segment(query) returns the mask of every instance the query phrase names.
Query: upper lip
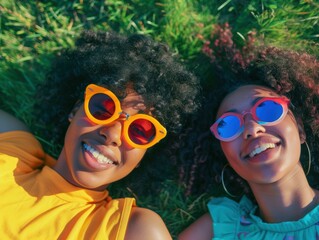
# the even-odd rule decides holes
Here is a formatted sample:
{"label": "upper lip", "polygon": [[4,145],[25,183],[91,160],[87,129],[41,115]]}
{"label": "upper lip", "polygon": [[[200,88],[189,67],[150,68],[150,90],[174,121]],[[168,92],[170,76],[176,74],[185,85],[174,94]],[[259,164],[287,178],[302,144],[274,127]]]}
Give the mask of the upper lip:
{"label": "upper lip", "polygon": [[82,142],[90,146],[99,152],[114,163],[116,166],[117,164],[118,166],[119,162],[115,156],[114,155],[113,151],[107,147],[102,144],[98,143],[90,142]]}
{"label": "upper lip", "polygon": [[265,144],[275,144],[276,146],[280,144],[280,140],[276,139],[278,138],[268,137],[262,137],[260,138],[252,139],[252,140],[247,142],[244,146],[243,149],[240,154],[241,158],[245,159],[249,158],[249,154],[256,149],[261,146]]}

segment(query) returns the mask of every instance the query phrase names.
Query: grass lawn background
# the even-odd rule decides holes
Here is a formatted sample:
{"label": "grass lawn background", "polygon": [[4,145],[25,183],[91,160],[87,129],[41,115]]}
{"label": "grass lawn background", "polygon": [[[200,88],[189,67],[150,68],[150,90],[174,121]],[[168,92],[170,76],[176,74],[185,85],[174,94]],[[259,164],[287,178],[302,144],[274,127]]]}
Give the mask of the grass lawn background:
{"label": "grass lawn background", "polygon": [[[319,57],[319,2],[315,0],[277,0],[217,0],[213,1],[201,0],[132,0],[128,1],[120,0],[78,0],[24,1],[0,0],[0,97],[0,107],[21,119],[32,129],[48,151],[55,156],[59,149],[47,139],[41,139],[41,128],[29,113],[34,101],[33,95],[37,84],[44,80],[52,59],[61,49],[73,47],[75,39],[83,29],[112,30],[123,33],[140,33],[147,34],[159,41],[166,42],[182,60],[187,67],[193,71],[201,80],[204,85],[212,85],[215,79],[207,74],[210,64],[209,59],[202,54],[202,48],[205,40],[209,40],[212,32],[218,24],[228,23],[231,29],[233,43],[239,48],[247,43],[249,32],[256,31],[257,44],[266,44],[298,50],[303,49]],[[155,194],[137,195],[130,189],[124,186],[111,188],[114,196],[136,196],[138,205],[155,210],[162,216],[174,238],[184,228],[205,211],[206,200],[221,189],[208,190],[207,194],[185,197],[183,193],[184,188],[176,181],[178,174],[173,167],[168,162],[166,166],[158,169],[158,174],[160,181],[156,186]]]}

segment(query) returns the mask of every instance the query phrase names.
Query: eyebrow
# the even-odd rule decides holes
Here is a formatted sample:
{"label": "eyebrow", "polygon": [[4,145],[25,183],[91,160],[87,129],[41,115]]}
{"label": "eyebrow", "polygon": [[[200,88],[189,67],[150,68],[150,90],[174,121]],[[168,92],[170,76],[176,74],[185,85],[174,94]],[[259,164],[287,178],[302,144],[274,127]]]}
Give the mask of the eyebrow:
{"label": "eyebrow", "polygon": [[[251,108],[261,99],[265,97],[263,97],[256,97],[250,104],[250,108]],[[230,109],[230,110],[223,112],[220,116],[226,113],[233,112],[237,113],[241,113],[242,112],[235,109]]]}

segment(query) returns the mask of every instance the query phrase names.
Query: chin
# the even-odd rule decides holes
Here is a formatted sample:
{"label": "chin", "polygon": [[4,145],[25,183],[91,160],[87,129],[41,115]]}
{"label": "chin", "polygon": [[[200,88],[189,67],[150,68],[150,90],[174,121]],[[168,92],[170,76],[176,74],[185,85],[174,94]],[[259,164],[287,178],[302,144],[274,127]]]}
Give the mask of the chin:
{"label": "chin", "polygon": [[91,174],[80,172],[75,175],[75,181],[80,188],[88,189],[93,190],[105,190],[107,185],[108,184],[101,183],[101,180]]}

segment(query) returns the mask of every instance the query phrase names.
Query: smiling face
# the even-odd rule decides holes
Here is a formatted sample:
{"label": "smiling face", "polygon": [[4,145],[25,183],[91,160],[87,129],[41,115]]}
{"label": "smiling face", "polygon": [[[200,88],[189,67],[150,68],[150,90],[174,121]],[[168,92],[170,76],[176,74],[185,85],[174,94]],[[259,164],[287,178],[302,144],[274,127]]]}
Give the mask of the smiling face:
{"label": "smiling face", "polygon": [[[259,125],[253,118],[251,114],[244,115],[244,131],[236,138],[229,142],[225,142],[221,141],[221,147],[228,161],[233,168],[239,175],[250,183],[272,183],[278,181],[284,176],[292,172],[295,167],[299,164],[300,150],[300,140],[297,123],[291,111],[288,111],[287,115],[277,124],[270,126]],[[247,85],[237,89],[225,97],[218,110],[217,119],[224,113],[229,111],[239,113],[249,111],[257,100],[264,97],[279,97],[276,93],[269,89],[261,86],[253,85]]]}
{"label": "smiling face", "polygon": [[[131,172],[137,166],[147,150],[143,149],[133,148],[126,143],[123,137],[123,122],[125,118],[118,119],[106,125],[98,125],[91,122],[85,114],[83,105],[82,104],[71,119],[71,122],[65,137],[65,143],[62,151],[54,168],[58,173],[73,185],[83,188],[99,190],[103,190],[109,184],[123,178]],[[131,116],[141,112],[147,113],[143,98],[134,91],[129,91],[126,97],[121,102],[121,107],[123,111]]]}

